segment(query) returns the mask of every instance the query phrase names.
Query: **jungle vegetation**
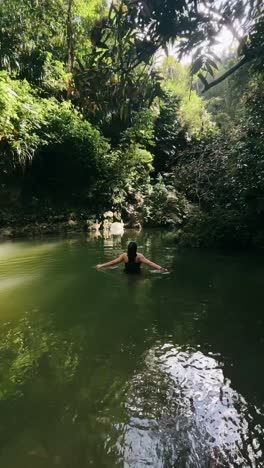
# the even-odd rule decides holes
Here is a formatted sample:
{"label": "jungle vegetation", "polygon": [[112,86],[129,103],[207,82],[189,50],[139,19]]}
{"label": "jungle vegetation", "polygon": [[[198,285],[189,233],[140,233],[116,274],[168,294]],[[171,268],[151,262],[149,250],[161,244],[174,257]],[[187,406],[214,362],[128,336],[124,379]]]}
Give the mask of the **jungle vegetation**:
{"label": "jungle vegetation", "polygon": [[[126,221],[140,222],[146,225],[172,226],[176,231],[175,237],[180,244],[194,246],[229,245],[241,247],[264,246],[264,32],[264,16],[262,0],[141,0],[18,0],[0,1],[0,227],[44,220],[68,219],[73,211],[78,219],[99,218],[105,210],[111,210]],[[220,36],[229,33],[235,39],[226,53],[215,53]]]}

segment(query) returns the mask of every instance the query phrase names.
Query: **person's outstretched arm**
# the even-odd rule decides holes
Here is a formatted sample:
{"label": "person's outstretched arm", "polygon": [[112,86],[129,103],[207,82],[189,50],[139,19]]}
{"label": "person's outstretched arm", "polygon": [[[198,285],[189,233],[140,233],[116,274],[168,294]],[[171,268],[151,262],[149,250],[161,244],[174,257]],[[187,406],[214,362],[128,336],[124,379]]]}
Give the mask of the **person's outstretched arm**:
{"label": "person's outstretched arm", "polygon": [[102,264],[100,264],[96,265],[96,269],[100,269],[109,267],[115,265],[116,265],[122,262],[123,260],[124,262],[124,254],[122,254],[115,259],[109,262]]}
{"label": "person's outstretched arm", "polygon": [[158,265],[146,258],[142,255],[140,258],[141,263],[145,264],[156,270],[166,272],[164,271],[168,271],[167,269],[162,267],[163,266]]}

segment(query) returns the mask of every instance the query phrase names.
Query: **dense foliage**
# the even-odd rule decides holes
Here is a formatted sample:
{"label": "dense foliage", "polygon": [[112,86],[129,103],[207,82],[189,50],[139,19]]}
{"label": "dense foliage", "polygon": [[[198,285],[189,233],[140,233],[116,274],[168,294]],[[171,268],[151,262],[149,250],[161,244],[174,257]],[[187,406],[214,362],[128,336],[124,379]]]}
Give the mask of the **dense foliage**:
{"label": "dense foliage", "polygon": [[[178,229],[177,238],[180,243],[192,245],[226,244],[245,245],[261,245],[264,209],[263,110],[263,58],[264,36],[262,3],[256,0],[214,2],[186,1],[120,0],[110,3],[103,0],[13,0],[0,3],[0,165],[1,224],[9,224],[12,216],[16,219],[18,206],[22,211],[30,210],[45,219],[47,209],[57,212],[81,212],[84,219],[91,215],[99,218],[105,210],[112,210],[132,225],[139,222],[148,224],[173,226]],[[220,31],[231,31],[236,40],[236,49],[220,60],[213,51]],[[177,59],[192,52],[192,64],[186,66]],[[173,43],[174,56],[167,54]],[[156,51],[162,51],[163,59],[158,58]]]}
{"label": "dense foliage", "polygon": [[[242,246],[253,244],[259,245],[263,244],[264,196],[264,146],[263,133],[264,115],[263,111],[264,105],[263,73],[256,73],[247,83],[243,92],[238,98],[234,98],[234,104],[237,109],[237,115],[233,116],[233,110],[227,113],[221,112],[222,119],[226,118],[229,127],[220,125],[221,131],[215,136],[183,151],[174,170],[176,187],[184,192],[189,199],[199,204],[201,211],[200,216],[191,223],[189,230],[192,237],[194,233],[201,235],[195,241],[204,245],[219,243],[220,244],[230,243]],[[235,77],[237,81],[241,79],[239,75]]]}

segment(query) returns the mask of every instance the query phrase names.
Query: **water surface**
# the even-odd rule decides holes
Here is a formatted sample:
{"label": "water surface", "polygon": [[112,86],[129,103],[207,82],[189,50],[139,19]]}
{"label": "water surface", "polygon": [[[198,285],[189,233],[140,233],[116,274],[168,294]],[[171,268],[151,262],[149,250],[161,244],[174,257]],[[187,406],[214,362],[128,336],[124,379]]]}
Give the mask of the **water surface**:
{"label": "water surface", "polygon": [[[106,238],[96,236],[19,242],[4,242],[0,246],[0,468],[39,468],[134,467],[176,468],[264,467],[264,383],[263,368],[264,346],[264,257],[259,255],[188,250],[178,251],[169,234],[163,231],[145,231]],[[141,251],[152,260],[169,268],[169,275],[145,270],[141,276],[127,276],[120,267],[97,272],[94,265],[107,261],[124,250],[127,240],[137,240]]]}

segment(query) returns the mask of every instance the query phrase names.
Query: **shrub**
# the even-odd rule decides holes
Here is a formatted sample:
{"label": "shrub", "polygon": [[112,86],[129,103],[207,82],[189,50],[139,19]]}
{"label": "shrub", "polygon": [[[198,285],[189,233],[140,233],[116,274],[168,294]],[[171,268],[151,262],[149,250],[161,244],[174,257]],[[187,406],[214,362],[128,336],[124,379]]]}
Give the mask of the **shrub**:
{"label": "shrub", "polygon": [[35,193],[42,189],[51,190],[51,196],[61,194],[71,196],[73,190],[89,189],[94,184],[107,163],[107,159],[103,157],[109,150],[109,145],[97,129],[93,128],[69,102],[60,102],[53,98],[46,99],[39,97],[35,90],[25,81],[11,80],[5,72],[0,74],[0,124],[1,146],[2,152],[11,163],[4,168],[9,168],[10,176],[17,174],[18,170],[22,179],[20,183],[25,186],[28,193]]}

